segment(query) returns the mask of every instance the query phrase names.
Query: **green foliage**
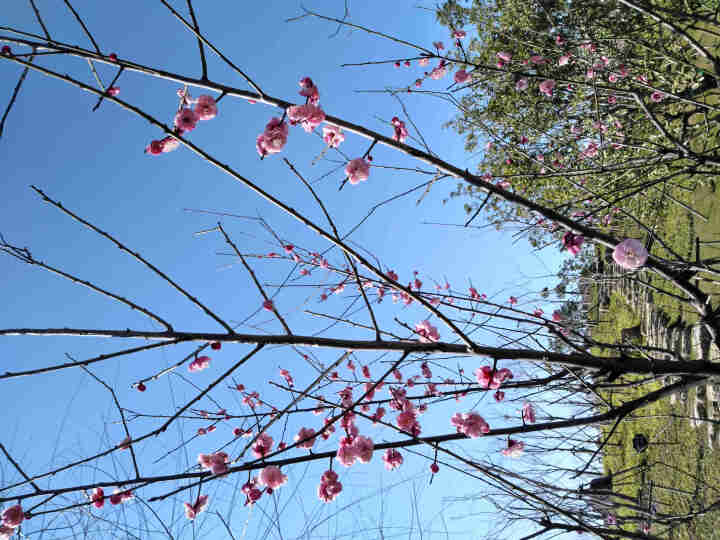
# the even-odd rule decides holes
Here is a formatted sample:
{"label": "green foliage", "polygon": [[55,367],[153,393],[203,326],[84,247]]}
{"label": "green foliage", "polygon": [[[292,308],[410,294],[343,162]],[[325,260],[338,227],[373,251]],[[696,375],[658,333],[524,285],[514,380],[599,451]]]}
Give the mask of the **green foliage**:
{"label": "green foliage", "polygon": [[[674,33],[615,1],[478,1],[469,2],[447,1],[438,11],[438,21],[452,28],[474,26],[478,33],[465,47],[454,49],[454,62],[474,68],[472,83],[456,91],[459,115],[448,124],[465,138],[466,150],[479,153],[478,172],[494,180],[508,182],[508,188],[530,199],[601,228],[622,227],[634,220],[651,224],[674,203],[668,202],[709,181],[698,159],[687,159],[678,153],[675,141],[680,141],[696,153],[715,155],[717,146],[711,138],[716,135],[718,112],[705,110],[699,104],[717,102],[716,78],[705,71],[713,68]],[[487,219],[497,227],[521,226],[534,247],[541,247],[554,240],[552,229],[525,210],[493,198],[485,206]],[[692,30],[697,38],[715,51],[711,32],[720,32],[720,27],[706,22],[707,3],[668,1],[652,4],[659,13],[672,13],[674,21],[688,21],[701,30]],[[466,198],[465,211],[473,213],[484,198],[483,192],[464,183],[450,196]],[[657,103],[649,98],[654,88],[677,94],[687,101],[667,98]],[[548,78],[558,82],[551,98],[538,91],[538,84]],[[495,68],[500,50],[512,54],[512,64]],[[530,81],[528,90],[516,90],[516,82],[523,77]],[[559,57],[569,54],[572,58],[565,66],[558,66]],[[630,92],[638,92],[648,113],[637,103]],[[534,56],[548,60],[544,64],[527,61]],[[639,84],[635,78],[641,74],[648,83]],[[587,78],[587,69],[595,71],[595,79]],[[624,66],[630,76],[621,76]]]}

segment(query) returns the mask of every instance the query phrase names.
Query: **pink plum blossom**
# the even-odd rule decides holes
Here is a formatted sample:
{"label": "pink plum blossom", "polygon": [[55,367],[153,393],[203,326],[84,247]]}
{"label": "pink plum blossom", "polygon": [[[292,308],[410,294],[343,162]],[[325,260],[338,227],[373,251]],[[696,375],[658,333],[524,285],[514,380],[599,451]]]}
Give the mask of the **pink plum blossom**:
{"label": "pink plum blossom", "polygon": [[548,79],[541,82],[539,86],[540,92],[550,97],[552,96],[556,83],[553,79]]}
{"label": "pink plum blossom", "polygon": [[391,123],[394,128],[393,140],[397,141],[401,143],[405,142],[405,141],[408,136],[408,132],[406,128],[405,123],[397,117],[392,117]]}
{"label": "pink plum blossom", "polygon": [[276,117],[273,117],[266,126],[264,132],[257,137],[256,146],[258,153],[262,158],[269,154],[274,154],[281,151],[287,142],[289,129],[287,124]]}
{"label": "pink plum blossom", "polygon": [[563,247],[569,251],[574,256],[578,254],[584,241],[584,237],[581,235],[577,235],[567,230],[562,237],[562,241]]}
{"label": "pink plum blossom", "polygon": [[345,172],[351,184],[357,184],[368,179],[369,175],[369,164],[364,158],[357,158],[350,161],[345,168]]}
{"label": "pink plum blossom", "polygon": [[507,457],[515,458],[519,457],[523,454],[524,448],[524,442],[518,441],[512,439],[508,439],[508,444],[506,448],[502,450],[502,454]]}
{"label": "pink plum blossom", "polygon": [[502,385],[505,380],[514,378],[512,372],[506,368],[494,371],[490,366],[483,366],[483,367],[476,369],[474,373],[477,381],[482,388],[497,389]]}
{"label": "pink plum blossom", "polygon": [[253,453],[256,458],[262,458],[269,454],[272,448],[273,444],[273,438],[266,433],[261,433],[253,444],[251,448]]}
{"label": "pink plum blossom", "polygon": [[258,482],[262,485],[264,485],[273,490],[279,488],[287,482],[288,478],[277,466],[268,466],[263,468],[259,475]]}
{"label": "pink plum blossom", "polygon": [[210,364],[211,359],[207,356],[199,356],[194,359],[188,366],[188,371],[192,373],[193,372],[198,372],[208,368]]}
{"label": "pink plum blossom", "polygon": [[531,403],[527,402],[523,404],[522,411],[522,416],[523,420],[527,423],[534,424],[536,421],[534,406]]}
{"label": "pink plum blossom", "polygon": [[319,103],[319,92],[317,88],[313,82],[309,77],[305,77],[298,82],[301,88],[299,95],[303,96],[308,98],[309,103],[316,105]]}
{"label": "pink plum blossom", "polygon": [[496,53],[496,56],[501,60],[506,63],[507,63],[511,62],[512,58],[512,54],[508,52],[502,51]]}
{"label": "pink plum blossom", "polygon": [[[0,524],[0,540],[9,540],[14,533],[15,529]],[[4,50],[7,47],[3,47]],[[3,54],[5,54],[4,51]]]}
{"label": "pink plum blossom", "polygon": [[98,487],[92,492],[91,499],[94,507],[99,509],[104,506],[104,492],[102,488]]}
{"label": "pink plum blossom", "polygon": [[466,33],[464,30],[457,30],[452,33],[452,37],[456,39],[461,39],[465,38],[467,34]]}
{"label": "pink plum blossom", "polygon": [[515,89],[518,91],[522,91],[526,90],[529,86],[529,80],[525,78],[521,78],[516,82]]}
{"label": "pink plum blossom", "polygon": [[273,311],[274,309],[274,305],[273,301],[268,299],[269,300],[265,300],[262,305],[263,309],[267,310],[268,311]]}
{"label": "pink plum blossom", "polygon": [[415,327],[416,333],[420,336],[419,340],[423,343],[437,342],[440,338],[437,328],[430,324],[428,320],[424,320],[416,324]]}
{"label": "pink plum blossom", "polygon": [[183,108],[176,114],[174,122],[176,127],[180,133],[187,132],[193,130],[196,126],[197,122],[199,118],[196,112],[189,108]]}
{"label": "pink plum blossom", "polygon": [[325,120],[325,112],[319,107],[310,103],[304,105],[292,106],[287,109],[287,115],[292,125],[300,123],[305,131],[309,133],[311,132]]}
{"label": "pink plum blossom", "polygon": [[1,516],[3,525],[10,528],[18,528],[24,519],[24,513],[20,504],[16,505],[12,506],[3,511]]}
{"label": "pink plum blossom", "polygon": [[387,470],[392,470],[398,468],[403,462],[403,457],[400,452],[395,449],[387,449],[383,455],[382,458],[383,461]]}
{"label": "pink plum blossom", "polygon": [[152,155],[158,155],[163,153],[163,145],[162,141],[158,140],[153,140],[145,149],[145,153],[148,153]]}
{"label": "pink plum blossom", "polygon": [[650,98],[653,102],[657,103],[662,101],[665,97],[664,93],[659,91],[655,91],[651,94]]}
{"label": "pink plum blossom", "polygon": [[438,50],[442,50],[445,48],[443,42],[441,41],[435,41],[437,42],[433,42],[433,46]]}
{"label": "pink plum blossom", "polygon": [[203,120],[204,121],[212,119],[216,117],[218,110],[215,100],[211,95],[202,95],[198,97],[194,107],[194,110],[199,120]]}
{"label": "pink plum blossom", "polygon": [[447,73],[447,68],[442,60],[438,65],[432,69],[429,75],[431,79],[436,80],[442,79]]}
{"label": "pink plum blossom", "polygon": [[179,146],[180,142],[175,138],[171,136],[167,136],[159,141],[162,145],[162,153],[167,153],[176,150]]}
{"label": "pink plum blossom", "polygon": [[194,504],[187,503],[183,503],[185,511],[186,518],[190,520],[194,520],[197,516],[199,514],[205,510],[208,504],[209,495],[200,495],[197,499]]}
{"label": "pink plum blossom", "polygon": [[418,60],[418,65],[422,67],[425,67],[429,65],[429,58],[425,57],[422,58]]}
{"label": "pink plum blossom", "polygon": [[489,432],[489,426],[479,414],[472,412],[468,413],[456,413],[451,419],[451,424],[455,426],[458,432],[460,432],[471,438],[476,438]]}
{"label": "pink plum blossom", "polygon": [[357,459],[359,461],[362,463],[367,463],[371,460],[373,453],[374,447],[374,443],[370,438],[363,436],[356,436],[353,442],[354,452]]}
{"label": "pink plum blossom", "polygon": [[340,127],[332,125],[324,125],[323,128],[323,139],[326,144],[331,148],[337,148],[345,140],[345,136],[342,132],[342,130]]}
{"label": "pink plum blossom", "polygon": [[503,391],[499,390],[497,390],[494,394],[493,396],[496,402],[501,402],[504,400],[505,394]]}
{"label": "pink plum blossom", "polygon": [[454,77],[455,82],[459,84],[462,84],[466,82],[471,78],[469,74],[464,70],[460,70],[455,72]]}
{"label": "pink plum blossom", "polygon": [[558,65],[560,66],[564,66],[568,64],[569,63],[571,59],[570,55],[565,54],[559,57],[558,61]]}
{"label": "pink plum blossom", "polygon": [[338,480],[338,474],[331,470],[328,470],[322,475],[320,484],[318,488],[318,497],[324,502],[328,503],[335,499],[342,490],[342,485]]}
{"label": "pink plum blossom", "polygon": [[630,238],[619,243],[615,248],[613,252],[613,258],[616,263],[624,269],[633,270],[642,267],[646,262],[649,254],[644,245],[640,241]]}
{"label": "pink plum blossom", "polygon": [[120,92],[120,88],[114,86],[107,89],[108,96],[109,95],[113,97],[114,97],[118,96]]}
{"label": "pink plum blossom", "polygon": [[198,463],[205,469],[211,470],[214,475],[222,474],[228,470],[227,464],[229,461],[229,457],[227,453],[223,452],[218,452],[211,454],[198,454]]}
{"label": "pink plum blossom", "polygon": [[315,442],[315,430],[312,428],[308,428],[302,427],[298,433],[294,438],[295,442],[301,441],[305,441],[296,445],[300,448],[311,449]]}

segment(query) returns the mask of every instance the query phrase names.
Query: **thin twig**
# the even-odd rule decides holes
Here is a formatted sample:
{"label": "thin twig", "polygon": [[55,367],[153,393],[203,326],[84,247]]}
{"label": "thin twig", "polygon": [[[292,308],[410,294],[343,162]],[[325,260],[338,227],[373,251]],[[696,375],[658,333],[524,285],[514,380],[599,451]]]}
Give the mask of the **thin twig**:
{"label": "thin twig", "polygon": [[138,253],[131,250],[108,233],[100,229],[86,220],[82,218],[65,207],[61,203],[50,198],[40,189],[35,186],[31,186],[43,199],[83,225],[109,240],[117,246],[121,250],[126,252],[146,266],[170,284],[174,288],[199,307],[209,316],[221,325],[231,334],[234,332],[231,327],[197,299],[155,266]]}
{"label": "thin twig", "polygon": [[[23,70],[15,87],[13,93],[9,102],[0,121],[0,138],[2,137],[4,129],[5,122],[8,115],[15,102],[19,92],[26,77],[29,70],[29,67],[26,66]],[[29,57],[28,62],[32,62],[34,58],[34,54]]]}
{"label": "thin twig", "polygon": [[[202,79],[207,81],[207,65],[205,55],[203,40],[199,37],[197,39],[198,43],[202,69]],[[192,0],[187,0],[187,2],[193,24],[195,32],[199,36],[200,32],[199,24],[198,24],[193,6]]]}
{"label": "thin twig", "polygon": [[231,246],[245,268],[249,273],[255,285],[261,294],[265,302],[270,302],[272,307],[272,311],[278,319],[287,333],[292,336],[291,330],[282,316],[278,311],[271,299],[267,295],[252,269],[246,261],[244,257],[235,244],[230,238],[220,223],[218,221],[218,229],[223,235],[227,243]]}

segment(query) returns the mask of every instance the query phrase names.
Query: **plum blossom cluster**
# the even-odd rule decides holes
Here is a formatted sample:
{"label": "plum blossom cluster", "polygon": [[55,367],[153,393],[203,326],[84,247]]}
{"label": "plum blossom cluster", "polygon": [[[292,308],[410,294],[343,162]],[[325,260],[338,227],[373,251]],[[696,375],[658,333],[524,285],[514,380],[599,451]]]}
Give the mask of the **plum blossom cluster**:
{"label": "plum blossom cluster", "polygon": [[338,481],[338,474],[331,470],[327,470],[322,475],[320,484],[318,487],[318,496],[321,501],[328,503],[334,500],[342,490],[342,483]]}
{"label": "plum blossom cluster", "polygon": [[440,339],[439,333],[436,327],[430,324],[429,320],[424,320],[415,325],[415,330],[419,337],[419,341],[423,343],[427,343],[436,342]]}
{"label": "plum blossom cluster", "polygon": [[457,432],[462,433],[471,438],[476,438],[491,431],[488,424],[479,414],[472,412],[468,413],[456,413],[450,420],[451,424],[456,427]]}
{"label": "plum blossom cluster", "polygon": [[[291,126],[301,124],[307,133],[311,132],[325,120],[325,114],[319,105],[319,90],[310,77],[304,77],[299,81],[300,89],[299,94],[306,98],[306,104],[290,106],[285,112]],[[261,158],[281,152],[287,143],[289,131],[288,124],[285,124],[285,115],[281,118],[274,117],[269,121],[264,130],[256,139],[256,149]],[[331,138],[334,144],[328,144],[335,147],[345,139],[343,135],[341,140],[338,128],[338,135]]]}
{"label": "plum blossom cluster", "polygon": [[94,507],[98,509],[103,507],[107,498],[109,500],[111,505],[115,506],[124,503],[133,499],[134,497],[131,490],[123,490],[115,489],[113,493],[109,496],[105,496],[104,490],[98,486],[91,494],[90,499]]}
{"label": "plum blossom cluster", "polygon": [[218,452],[211,454],[198,454],[198,462],[203,469],[210,470],[214,476],[225,473],[228,469],[229,457],[227,453],[223,452]]}
{"label": "plum blossom cluster", "polygon": [[504,368],[496,370],[488,366],[484,366],[475,370],[476,381],[484,388],[488,389],[498,389],[506,380],[514,378],[511,370]]}
{"label": "plum blossom cluster", "polygon": [[[174,133],[178,135],[182,135],[195,129],[199,121],[206,121],[217,117],[218,109],[215,99],[209,95],[201,95],[196,99],[192,99],[189,93],[185,89],[181,89],[177,92],[181,99],[180,107],[174,118]],[[174,136],[168,136],[159,140],[154,140],[146,147],[145,152],[151,155],[156,155],[173,151],[179,146],[179,142]],[[119,88],[113,87],[108,90],[109,95],[117,95],[119,92]]]}

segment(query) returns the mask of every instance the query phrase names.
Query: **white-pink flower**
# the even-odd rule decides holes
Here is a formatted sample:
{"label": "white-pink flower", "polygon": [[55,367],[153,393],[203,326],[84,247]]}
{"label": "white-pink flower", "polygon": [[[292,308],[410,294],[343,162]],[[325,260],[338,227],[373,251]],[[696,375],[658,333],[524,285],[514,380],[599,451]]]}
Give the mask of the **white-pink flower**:
{"label": "white-pink flower", "polygon": [[308,428],[302,427],[298,433],[294,438],[295,442],[301,441],[305,441],[296,445],[300,448],[311,449],[315,442],[315,430],[312,428]]}
{"label": "white-pink flower", "polygon": [[458,432],[460,432],[471,438],[476,438],[489,432],[489,426],[485,420],[477,413],[472,412],[470,413],[456,413],[451,419],[451,424],[455,426]]}
{"label": "white-pink flower", "polygon": [[497,54],[495,55],[504,62],[509,63],[512,59],[512,54],[508,52],[503,51],[495,53]]}
{"label": "white-pink flower", "polygon": [[558,61],[558,65],[560,66],[564,66],[568,64],[569,63],[571,58],[570,55],[561,55]]}
{"label": "white-pink flower", "polygon": [[502,454],[507,457],[515,458],[519,457],[523,454],[524,448],[524,442],[518,441],[512,439],[508,439],[508,446],[502,450]]}
{"label": "white-pink flower", "polygon": [[459,84],[462,84],[466,82],[471,78],[469,74],[464,70],[460,70],[455,72],[454,77],[455,82]]}
{"label": "white-pink flower", "polygon": [[176,114],[174,124],[175,122],[175,126],[181,133],[193,130],[196,126],[197,122],[199,118],[196,112],[189,108],[183,108]]}
{"label": "white-pink flower", "polygon": [[397,117],[393,117],[391,120],[394,130],[393,139],[401,143],[404,143],[409,134],[407,129],[405,123]]}
{"label": "white-pink flower", "polygon": [[362,158],[357,158],[352,160],[346,165],[345,172],[351,184],[355,184],[367,180],[369,176],[369,163]]}
{"label": "white-pink flower", "polygon": [[199,120],[207,121],[213,118],[217,115],[218,109],[215,101],[213,97],[209,95],[202,95],[199,96],[195,105],[194,110]]}
{"label": "white-pink flower", "polygon": [[309,133],[313,131],[315,127],[319,126],[325,119],[325,113],[321,108],[309,102],[308,104],[296,106],[292,106],[287,109],[287,115],[292,125],[300,123],[305,131]]}
{"label": "white-pink flower", "polygon": [[311,104],[316,105],[319,103],[319,93],[318,89],[313,82],[309,77],[305,77],[298,82],[301,88],[299,92],[300,95],[308,98]]}
{"label": "white-pink flower", "polygon": [[253,444],[251,449],[256,458],[262,458],[268,454],[269,454],[273,445],[273,438],[266,433],[261,433]]}
{"label": "white-pink flower", "polygon": [[516,82],[515,89],[518,91],[523,91],[527,89],[529,85],[529,81],[525,78],[521,78]]}
{"label": "white-pink flower", "polygon": [[259,475],[258,482],[274,490],[285,484],[289,478],[282,473],[280,469],[276,466],[268,466],[263,468]]}
{"label": "white-pink flower", "polygon": [[323,128],[323,139],[326,144],[332,148],[337,148],[345,140],[345,136],[342,132],[342,130],[340,127],[332,125],[324,125]]}
{"label": "white-pink flower", "polygon": [[556,83],[553,79],[549,79],[541,82],[539,86],[540,92],[550,97],[552,96]]}
{"label": "white-pink flower", "polygon": [[523,404],[522,411],[522,417],[525,422],[533,424],[536,422],[536,419],[534,407],[531,403],[527,402]]}
{"label": "white-pink flower", "polygon": [[429,77],[434,80],[438,80],[444,77],[447,73],[447,68],[442,60],[438,65],[431,70]]}
{"label": "white-pink flower", "polygon": [[631,270],[639,268],[645,264],[649,255],[647,250],[641,242],[635,239],[629,238],[619,243],[615,248],[613,252],[613,258],[616,263],[623,268]]}
{"label": "white-pink flower", "polygon": [[198,461],[202,468],[211,470],[214,475],[222,474],[228,470],[227,464],[229,461],[229,457],[227,453],[223,452],[218,452],[211,454],[198,454]]}
{"label": "white-pink flower", "polygon": [[404,462],[403,457],[400,452],[395,449],[387,449],[383,455],[382,458],[383,461],[387,470],[392,470],[397,468]]}
{"label": "white-pink flower", "polygon": [[370,438],[363,436],[356,436],[353,441],[354,452],[357,459],[359,461],[362,463],[367,463],[371,460],[373,453],[374,447],[374,443]]}
{"label": "white-pink flower", "polygon": [[208,368],[210,364],[211,359],[207,356],[199,356],[194,359],[188,366],[188,371],[192,373],[193,372],[198,372]]}
{"label": "white-pink flower", "polygon": [[415,325],[416,333],[420,336],[419,338],[420,342],[424,343],[437,342],[440,338],[437,328],[430,324],[428,320],[424,320]]}
{"label": "white-pink flower", "polygon": [[327,503],[335,499],[342,490],[342,485],[338,480],[338,474],[331,470],[327,470],[322,476],[320,485],[318,487],[318,496],[322,501]]}
{"label": "white-pink flower", "polygon": [[256,144],[257,151],[261,157],[265,157],[266,155],[280,152],[287,142],[289,129],[287,124],[276,117],[273,117],[266,126],[264,132],[257,137]]}
{"label": "white-pink flower", "polygon": [[200,495],[194,504],[187,503],[183,503],[184,505],[186,518],[190,520],[194,520],[199,513],[203,512],[206,508],[208,504],[208,495]]}

